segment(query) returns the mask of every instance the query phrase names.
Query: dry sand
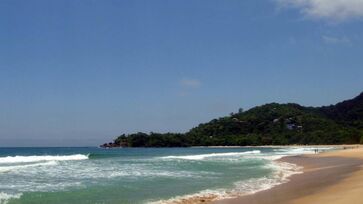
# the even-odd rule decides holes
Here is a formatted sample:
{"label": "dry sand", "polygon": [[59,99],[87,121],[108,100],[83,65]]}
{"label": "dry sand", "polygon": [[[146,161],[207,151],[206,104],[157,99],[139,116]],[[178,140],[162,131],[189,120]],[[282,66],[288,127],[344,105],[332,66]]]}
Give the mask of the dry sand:
{"label": "dry sand", "polygon": [[304,173],[292,176],[289,182],[280,185],[271,189],[233,199],[229,199],[212,202],[214,204],[282,204],[286,203],[297,204],[363,204],[363,148],[360,146],[349,146],[349,148],[356,147],[356,148],[323,153],[315,155],[308,155],[288,157],[282,159],[283,161],[297,164],[304,167]]}

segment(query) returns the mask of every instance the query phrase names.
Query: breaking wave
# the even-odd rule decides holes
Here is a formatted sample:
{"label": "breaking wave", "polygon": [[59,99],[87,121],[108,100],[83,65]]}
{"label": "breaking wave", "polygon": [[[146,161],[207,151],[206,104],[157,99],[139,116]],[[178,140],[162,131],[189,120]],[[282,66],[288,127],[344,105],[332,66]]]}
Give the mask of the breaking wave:
{"label": "breaking wave", "polygon": [[219,153],[201,154],[196,155],[192,155],[174,156],[168,156],[160,157],[163,159],[177,159],[194,160],[201,160],[212,157],[220,157],[237,156],[255,154],[259,154],[262,152],[259,150],[253,150],[251,151],[241,152],[237,152]]}
{"label": "breaking wave", "polygon": [[0,166],[0,173],[8,172],[14,170],[22,169],[31,167],[46,166],[50,166],[57,165],[57,162],[55,161],[49,161],[41,163],[27,164],[21,165],[5,166]]}
{"label": "breaking wave", "polygon": [[79,160],[84,160],[88,159],[88,155],[78,154],[74,154],[76,155],[59,155],[53,156],[49,155],[41,156],[14,156],[0,157],[0,164],[4,164],[21,163],[32,163],[36,162],[53,161],[60,161]]}
{"label": "breaking wave", "polygon": [[8,203],[9,200],[14,199],[19,199],[22,195],[21,193],[15,194],[9,194],[2,192],[0,192],[0,204],[4,204]]}

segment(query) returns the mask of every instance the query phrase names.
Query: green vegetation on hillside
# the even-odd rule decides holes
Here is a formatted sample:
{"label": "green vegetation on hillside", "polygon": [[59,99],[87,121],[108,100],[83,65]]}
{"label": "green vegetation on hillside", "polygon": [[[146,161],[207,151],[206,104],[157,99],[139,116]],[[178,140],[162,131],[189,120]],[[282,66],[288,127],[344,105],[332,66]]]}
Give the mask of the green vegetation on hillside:
{"label": "green vegetation on hillside", "polygon": [[293,103],[285,104],[272,103],[256,107],[244,112],[240,109],[238,113],[212,120],[210,122],[201,124],[187,132],[183,134],[173,133],[138,133],[119,136],[114,142],[101,145],[103,147],[177,147],[200,146],[230,146],[263,145],[314,144],[350,144],[363,142],[363,92],[360,95],[353,99],[342,102],[335,105],[321,107],[317,108],[301,106]]}

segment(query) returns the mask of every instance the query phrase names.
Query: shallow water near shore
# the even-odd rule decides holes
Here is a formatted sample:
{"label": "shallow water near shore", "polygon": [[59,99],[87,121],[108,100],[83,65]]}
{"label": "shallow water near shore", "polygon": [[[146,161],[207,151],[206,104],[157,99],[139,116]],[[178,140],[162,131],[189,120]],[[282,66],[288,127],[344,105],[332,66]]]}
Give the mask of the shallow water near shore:
{"label": "shallow water near shore", "polygon": [[[290,175],[301,172],[300,168],[292,164],[276,162],[275,160],[285,156],[310,153],[314,153],[315,148],[304,147],[264,148],[251,147],[245,148],[132,148],[102,149],[93,148],[0,148],[0,203],[137,203],[170,203],[196,196],[211,196],[215,199],[230,197],[251,193],[270,188],[286,181]],[[332,148],[326,147],[320,150],[329,150]]]}

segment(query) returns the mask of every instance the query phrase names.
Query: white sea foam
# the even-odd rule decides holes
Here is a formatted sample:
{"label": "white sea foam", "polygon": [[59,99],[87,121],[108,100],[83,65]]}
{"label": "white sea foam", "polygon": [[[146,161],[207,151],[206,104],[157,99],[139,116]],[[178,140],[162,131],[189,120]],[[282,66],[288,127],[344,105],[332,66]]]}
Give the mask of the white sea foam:
{"label": "white sea foam", "polygon": [[190,201],[192,202],[199,199],[208,200],[218,200],[222,199],[233,198],[244,195],[256,193],[260,191],[267,190],[273,188],[273,187],[289,181],[289,177],[295,174],[302,173],[302,167],[297,166],[297,165],[284,162],[272,162],[266,166],[266,168],[275,169],[272,175],[259,178],[252,178],[247,180],[235,182],[234,185],[236,186],[232,189],[226,189],[222,188],[218,189],[209,189],[198,192],[198,193],[174,197],[170,199],[165,200],[153,201],[148,202],[148,204],[174,204],[185,203],[182,201]]}
{"label": "white sea foam", "polygon": [[22,195],[21,193],[13,194],[9,194],[2,192],[0,192],[0,204],[4,204],[9,203],[7,202],[11,199],[19,199]]}
{"label": "white sea foam", "polygon": [[327,151],[335,149],[334,147],[289,147],[287,148],[283,148],[275,149],[274,148],[273,153],[268,153],[256,155],[250,155],[245,157],[248,158],[257,158],[261,159],[270,160],[275,161],[273,160],[278,160],[284,157],[291,156],[301,155],[308,154],[315,154],[317,149],[318,153],[319,152]]}
{"label": "white sea foam", "polygon": [[219,153],[201,154],[196,155],[192,155],[174,156],[165,156],[160,158],[167,159],[177,159],[194,160],[201,160],[212,157],[221,157],[236,156],[254,154],[258,154],[262,152],[259,150],[251,150],[253,151],[239,152],[235,152]]}
{"label": "white sea foam", "polygon": [[320,152],[335,149],[334,147],[316,147],[310,146],[312,147],[293,147],[287,148],[275,149],[274,152],[280,152],[294,155],[301,154],[314,154],[316,150]]}
{"label": "white sea foam", "polygon": [[21,165],[5,166],[0,166],[0,173],[7,172],[14,170],[17,170],[31,167],[44,166],[51,166],[59,164],[55,161],[47,161],[49,162],[39,163],[29,164]]}
{"label": "white sea foam", "polygon": [[298,166],[297,165],[285,162],[273,162],[265,166],[268,168],[275,170],[272,174],[272,175],[260,178],[248,179],[250,180],[244,181],[240,181],[235,183],[236,188],[232,190],[232,195],[235,196],[246,194],[252,194],[260,191],[269,189],[273,187],[289,181],[289,177],[295,174],[299,174],[302,173],[302,167]]}
{"label": "white sea foam", "polygon": [[226,189],[216,189],[212,190],[208,189],[209,190],[204,190],[194,194],[190,194],[181,196],[176,196],[172,198],[166,200],[150,201],[146,203],[149,204],[172,204],[191,203],[198,203],[196,202],[198,199],[209,200],[217,200],[229,198],[234,198],[227,195]]}
{"label": "white sea foam", "polygon": [[[55,191],[60,191],[65,190],[70,187],[77,188],[83,188],[86,182],[98,183],[119,178],[123,178],[135,180],[147,178],[147,179],[160,178],[198,178],[206,176],[214,175],[210,172],[176,171],[164,169],[157,167],[153,164],[130,164],[126,165],[120,164],[109,164],[94,162],[75,162],[67,163],[56,161],[47,161],[49,162],[31,163],[23,163],[13,164],[6,166],[0,166],[0,180],[5,181],[0,183],[0,190],[2,189],[11,190],[15,192],[33,192],[38,191],[42,192]],[[32,182],[38,178],[47,178],[46,182]],[[47,167],[52,164],[54,166]]]}
{"label": "white sea foam", "polygon": [[76,155],[59,155],[53,156],[49,155],[41,156],[14,156],[0,157],[0,164],[23,163],[29,163],[47,161],[59,161],[78,160],[84,160],[88,159],[88,155],[78,154],[74,154]]}
{"label": "white sea foam", "polygon": [[[288,156],[314,153],[315,147],[308,147],[306,148],[287,148],[274,150],[274,153],[262,153],[258,150],[240,153],[219,153],[199,155],[181,156],[170,156],[165,158],[191,159],[195,159],[199,160],[207,158],[210,155],[233,156],[245,155],[244,158],[262,159],[270,161],[265,167],[265,168],[274,170],[272,174],[261,178],[252,178],[247,180],[235,182],[234,185],[235,187],[231,189],[207,189],[194,194],[190,194],[181,196],[177,196],[167,200],[152,201],[148,204],[175,204],[182,203],[182,201],[194,201],[194,199],[217,200],[229,198],[233,198],[244,195],[251,194],[270,189],[276,186],[289,181],[289,177],[293,175],[302,173],[302,167],[287,162],[275,161],[283,157]],[[319,150],[328,150],[332,149],[328,147],[326,148],[319,148]]]}

